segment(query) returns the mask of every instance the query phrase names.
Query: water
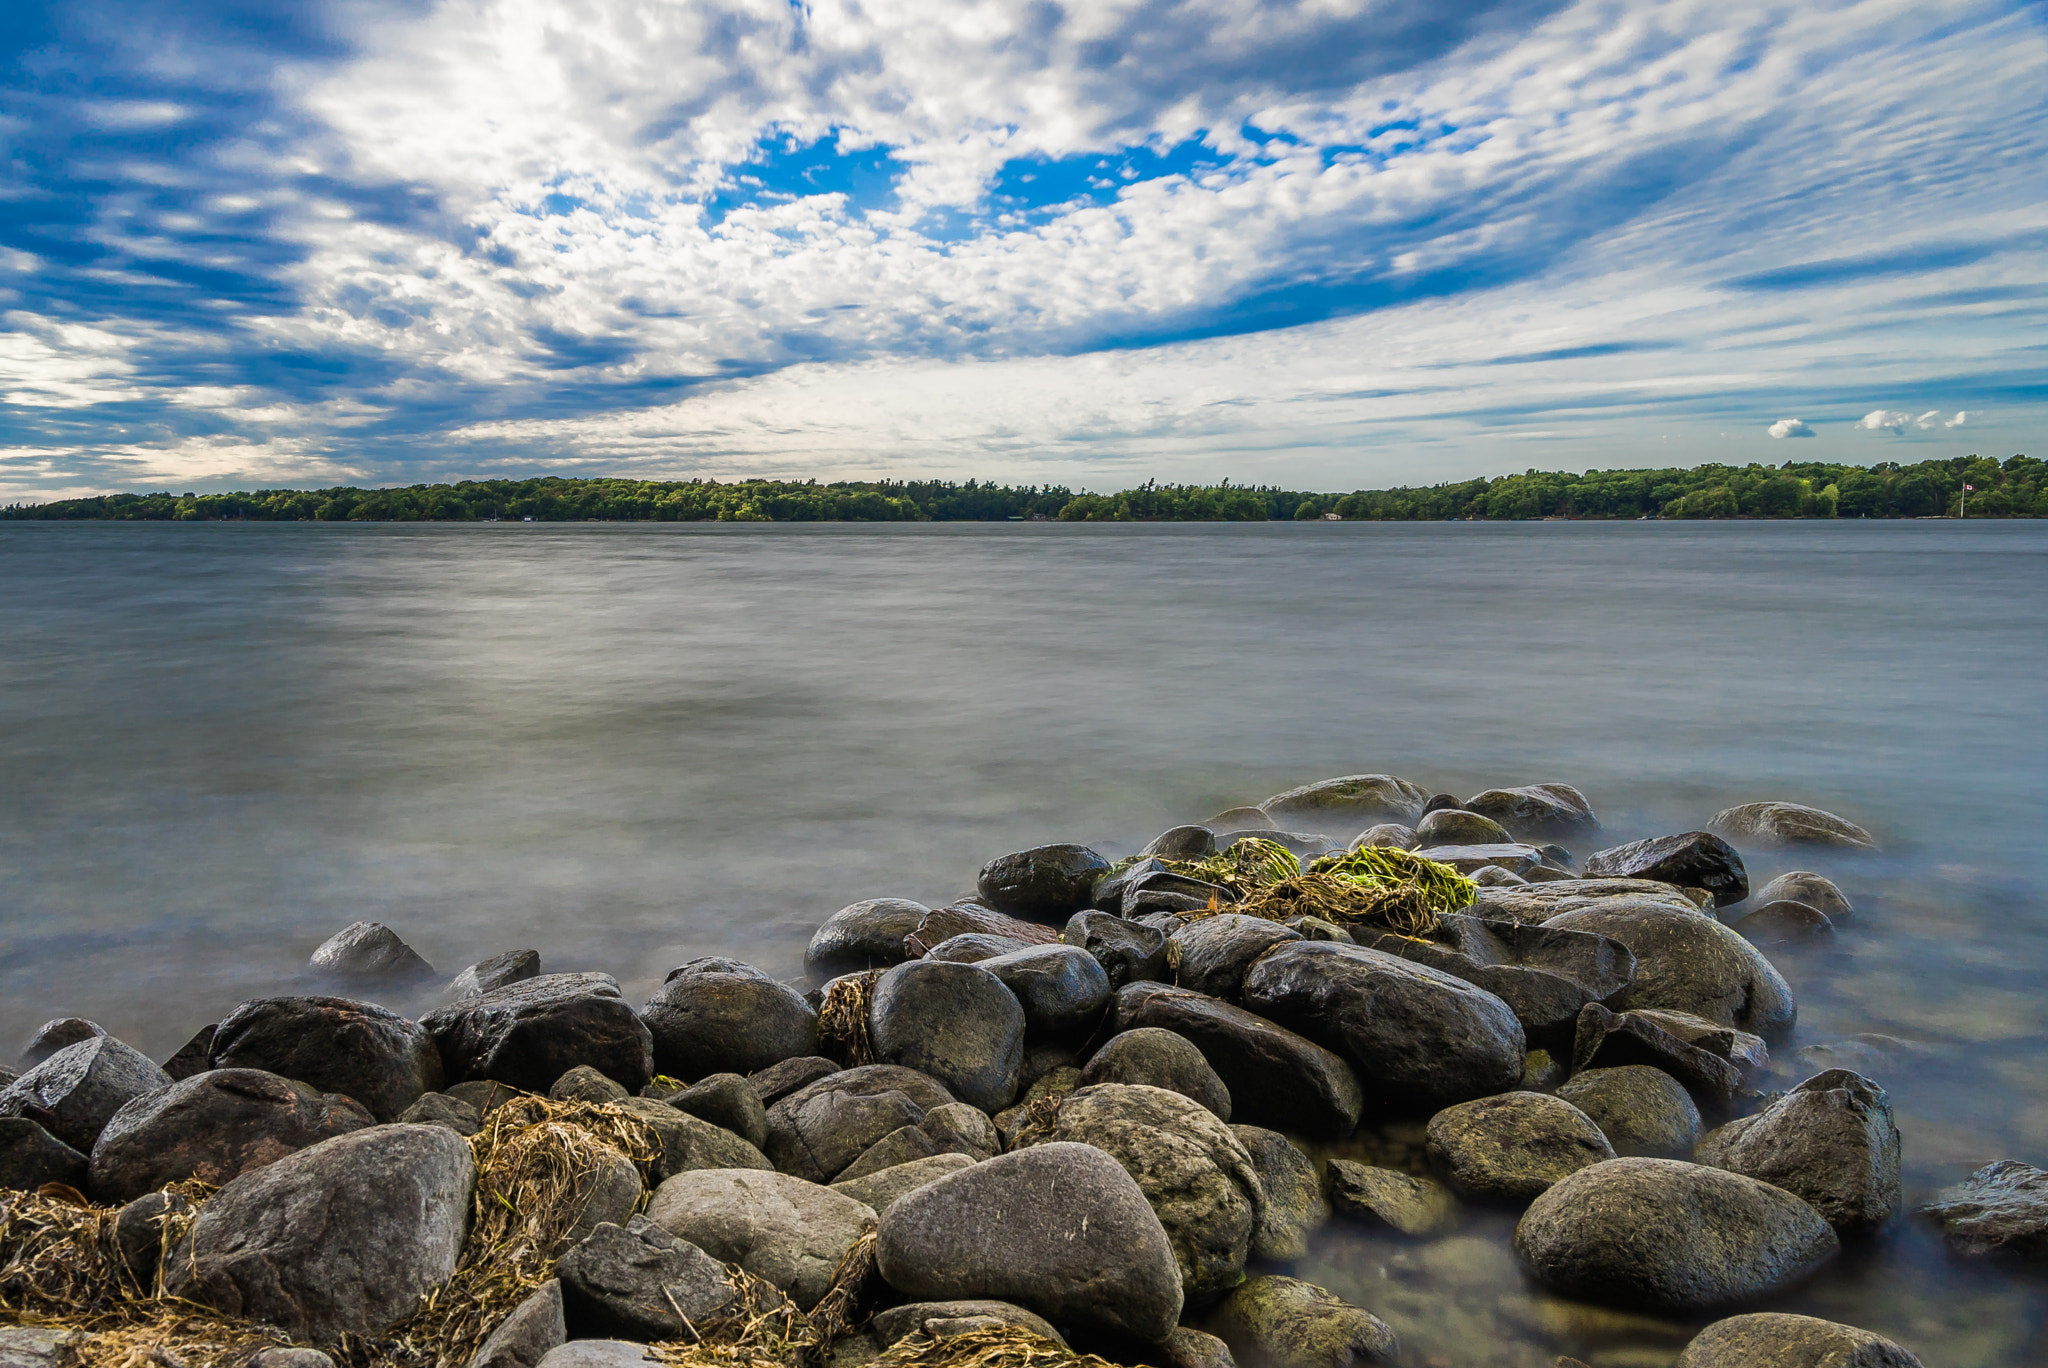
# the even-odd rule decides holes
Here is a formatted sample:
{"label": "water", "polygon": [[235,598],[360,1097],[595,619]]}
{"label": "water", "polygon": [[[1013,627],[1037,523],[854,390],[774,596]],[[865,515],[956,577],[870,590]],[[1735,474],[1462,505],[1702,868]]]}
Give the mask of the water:
{"label": "water", "polygon": [[[1694,827],[1722,805],[1782,797],[1841,811],[1881,834],[1888,855],[1856,863],[1757,857],[1757,880],[1797,863],[1838,873],[1860,910],[1832,947],[1773,954],[1802,999],[1797,1045],[1875,1030],[1925,1045],[1884,1072],[1905,1138],[1909,1203],[1991,1158],[2048,1159],[2048,919],[2042,912],[2043,663],[2048,651],[2048,524],[1205,525],[1200,527],[0,525],[0,1040],[23,1039],[46,1017],[83,1013],[160,1058],[239,999],[291,988],[310,948],[348,920],[385,920],[446,971],[508,947],[536,946],[551,970],[607,968],[639,995],[685,956],[731,953],[791,976],[814,924],[859,896],[954,897],[991,855],[1059,838],[1128,851],[1164,827],[1330,774],[1387,771],[1448,792],[1561,778],[1588,792],[1615,840]],[[1563,1351],[1608,1368],[1669,1364],[1689,1328],[1570,1306],[1525,1288],[1506,1253],[1507,1219],[1482,1215],[1456,1237],[1418,1246],[1330,1229],[1298,1271],[1393,1321],[1414,1364],[1546,1366]],[[2039,1284],[1954,1266],[1912,1219],[1785,1302],[1891,1334],[1950,1368],[2048,1362]]]}

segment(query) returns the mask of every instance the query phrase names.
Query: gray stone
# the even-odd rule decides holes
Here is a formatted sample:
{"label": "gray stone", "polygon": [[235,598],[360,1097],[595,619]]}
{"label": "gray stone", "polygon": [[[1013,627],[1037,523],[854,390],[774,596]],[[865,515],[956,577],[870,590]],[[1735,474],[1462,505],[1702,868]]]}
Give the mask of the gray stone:
{"label": "gray stone", "polygon": [[189,1215],[193,1204],[183,1196],[165,1191],[154,1191],[123,1204],[114,1217],[114,1242],[122,1260],[138,1288],[148,1290],[155,1287],[162,1260],[164,1226],[168,1217]]}
{"label": "gray stone", "polygon": [[212,1068],[210,1058],[213,1038],[218,1025],[210,1024],[203,1027],[162,1064],[164,1071],[173,1081],[179,1081]]}
{"label": "gray stone", "polygon": [[555,1101],[577,1101],[596,1104],[608,1104],[622,1101],[631,1095],[628,1090],[593,1067],[586,1065],[580,1065],[562,1074],[548,1090],[548,1098]]}
{"label": "gray stone", "polygon": [[1606,937],[1573,930],[1456,915],[1441,918],[1440,941],[1388,934],[1367,935],[1365,943],[1378,950],[1455,976],[1501,998],[1522,1022],[1526,1041],[1533,1046],[1567,1049],[1573,1040],[1579,1011],[1586,1003],[1611,998],[1629,983],[1634,971],[1634,955],[1624,946]]}
{"label": "gray stone", "polygon": [[1021,1328],[1064,1346],[1066,1342],[1049,1322],[1031,1311],[1007,1302],[985,1299],[916,1302],[876,1312],[870,1323],[870,1332],[878,1347],[886,1348],[907,1335],[923,1332],[938,1337],[976,1329],[1006,1326]]}
{"label": "gray stone", "polygon": [[1730,924],[1732,929],[1754,944],[1766,946],[1807,943],[1831,938],[1834,929],[1832,921],[1823,913],[1807,904],[1782,898],[1760,904],[1752,911]]}
{"label": "gray stone", "polygon": [[297,1338],[329,1342],[343,1334],[373,1335],[401,1321],[452,1274],[467,1231],[475,1172],[468,1143],[440,1126],[391,1125],[368,1128],[322,1142],[237,1178],[212,1197],[167,1265],[166,1292],[210,1306],[228,1315],[268,1321]]}
{"label": "gray stone", "polygon": [[778,1170],[818,1183],[829,1183],[875,1143],[898,1128],[919,1124],[926,1111],[956,1100],[939,1082],[917,1071],[892,1065],[872,1065],[837,1071],[801,1089],[772,1106],[768,1113],[768,1142],[763,1151]]}
{"label": "gray stone", "polygon": [[823,1298],[848,1251],[877,1221],[874,1210],[832,1189],[784,1174],[751,1170],[701,1170],[669,1178],[654,1192],[646,1219],[720,1260],[736,1264],[784,1292],[801,1310],[809,1311]]}
{"label": "gray stone", "polygon": [[1563,840],[1584,839],[1600,829],[1598,819],[1585,795],[1571,785],[1549,783],[1510,788],[1490,789],[1465,800],[1460,807],[1496,821],[1520,840]]}
{"label": "gray stone", "polygon": [[1199,1103],[1225,1122],[1231,1120],[1231,1098],[1227,1088],[1194,1043],[1174,1032],[1159,1028],[1138,1028],[1113,1035],[1092,1057],[1080,1075],[1083,1086],[1104,1083],[1144,1084],[1176,1092]]}
{"label": "gray stone", "polygon": [[1247,1010],[1189,990],[1147,983],[1130,985],[1117,994],[1110,1027],[1121,1034],[1156,1026],[1193,1042],[1230,1094],[1231,1119],[1318,1138],[1334,1138],[1349,1134],[1358,1124],[1364,1105],[1360,1082],[1349,1065],[1335,1052]]}
{"label": "gray stone", "polygon": [[88,1156],[59,1140],[39,1124],[24,1117],[0,1117],[0,1188],[32,1192],[46,1183],[59,1183],[83,1191],[88,1182]]}
{"label": "gray stone", "polygon": [[1288,1262],[1307,1256],[1309,1235],[1328,1221],[1330,1212],[1314,1163],[1297,1146],[1277,1132],[1249,1125],[1235,1125],[1230,1128],[1250,1157],[1264,1196],[1249,1250],[1253,1258]]}
{"label": "gray stone", "polygon": [[1557,1088],[1557,1095],[1585,1113],[1601,1130],[1618,1155],[1681,1158],[1690,1157],[1700,1137],[1702,1125],[1699,1110],[1682,1084],[1660,1068],[1639,1064],[1585,1070]]}
{"label": "gray stone", "polygon": [[1887,1094],[1881,1087],[1853,1071],[1837,1069],[1819,1073],[1778,1097],[1757,1114],[1731,1122],[1708,1135],[1700,1144],[1697,1161],[1767,1182],[1795,1194],[1819,1211],[1845,1240],[1873,1234],[1895,1217],[1902,1205],[1900,1139]]}
{"label": "gray stone", "polygon": [[44,1023],[32,1036],[20,1056],[19,1068],[23,1071],[33,1069],[63,1048],[96,1038],[106,1037],[108,1033],[96,1023],[84,1018],[59,1018]]}
{"label": "gray stone", "polygon": [[633,1218],[627,1227],[605,1222],[560,1258],[555,1271],[560,1286],[567,1332],[579,1338],[613,1338],[652,1341],[681,1339],[695,1334],[695,1327],[734,1303],[736,1291],[718,1259],[643,1218]]}
{"label": "gray stone", "polygon": [[1841,923],[1853,917],[1853,906],[1848,898],[1832,880],[1812,871],[1791,871],[1773,878],[1753,895],[1760,906],[1774,901],[1787,900],[1805,904],[1823,913],[1834,923]]}
{"label": "gray stone", "polygon": [[0,1326],[0,1368],[57,1368],[69,1359],[74,1345],[86,1337],[83,1332],[31,1326]]}
{"label": "gray stone", "polygon": [[1195,919],[1168,936],[1168,958],[1177,986],[1218,998],[1236,999],[1248,966],[1276,945],[1303,939],[1300,934],[1275,921],[1231,912]]}
{"label": "gray stone", "polygon": [[884,898],[859,901],[837,911],[818,928],[806,949],[805,968],[813,974],[826,977],[896,965],[914,957],[904,946],[905,938],[915,931],[932,909],[905,899]]}
{"label": "gray stone", "polygon": [[1013,1302],[1059,1324],[1160,1342],[1176,1325],[1183,1305],[1180,1277],[1172,1246],[1144,1193],[1116,1159],[1093,1146],[1058,1142],[1002,1155],[929,1184],[897,1200],[881,1218],[877,1249],[878,1269],[888,1284],[912,1299],[992,1298]]}
{"label": "gray stone", "polygon": [[1237,1368],[1228,1345],[1218,1337],[1192,1327],[1182,1326],[1172,1331],[1160,1347],[1164,1361],[1163,1368]]}
{"label": "gray stone", "polygon": [[977,881],[978,895],[993,908],[1012,915],[1062,924],[1075,912],[1089,906],[1094,883],[1111,870],[1109,862],[1093,850],[1074,844],[1053,844],[999,857],[983,867]]}
{"label": "gray stone", "polygon": [[638,1167],[620,1153],[612,1152],[597,1159],[596,1166],[572,1183],[562,1199],[564,1207],[578,1211],[576,1219],[562,1238],[560,1248],[583,1241],[605,1223],[625,1226],[639,1209],[645,1190]]}
{"label": "gray stone", "polygon": [[979,962],[979,967],[997,978],[1011,992],[1023,1010],[1026,1036],[1033,1042],[1069,1042],[1085,1039],[1098,1028],[1112,992],[1106,972],[1087,950],[1063,944],[1024,947]]}
{"label": "gray stone", "polygon": [[1431,1160],[1453,1191],[1470,1198],[1509,1202],[1531,1201],[1567,1175],[1614,1156],[1615,1152],[1596,1124],[1575,1106],[1559,1097],[1531,1092],[1513,1092],[1451,1106],[1437,1113],[1428,1123],[1427,1146]]}
{"label": "gray stone", "polygon": [[315,971],[349,983],[362,985],[413,984],[436,977],[436,970],[393,931],[377,921],[358,921],[337,932],[313,951],[308,966]]}
{"label": "gray stone", "polygon": [[1630,1018],[1649,1023],[1691,1046],[1704,1050],[1734,1066],[1745,1084],[1754,1084],[1769,1069],[1770,1057],[1768,1047],[1760,1036],[1680,1011],[1639,1008],[1624,1014]]}
{"label": "gray stone", "polygon": [[1961,1183],[1942,1190],[1921,1212],[1936,1222],[1952,1250],[1964,1255],[2038,1264],[2048,1260],[2048,1171],[2016,1160],[2004,1160],[1982,1167]]}
{"label": "gray stone", "polygon": [[738,1135],[758,1149],[765,1147],[767,1134],[767,1112],[759,1094],[746,1078],[734,1073],[709,1075],[667,1101],[675,1108]]}
{"label": "gray stone", "polygon": [[1579,878],[1530,882],[1525,885],[1481,887],[1468,914],[1491,920],[1537,925],[1563,913],[1591,908],[1624,909],[1644,904],[1669,907],[1676,911],[1698,914],[1699,906],[1675,886],[1652,880]]}
{"label": "gray stone", "polygon": [[957,963],[977,964],[1017,950],[1027,949],[1027,943],[1013,938],[981,933],[965,933],[953,936],[930,949],[922,958]]}
{"label": "gray stone", "polygon": [[1421,816],[1430,794],[1410,782],[1390,775],[1354,775],[1320,781],[1275,795],[1259,805],[1277,825],[1293,821],[1315,821],[1350,829],[1385,822],[1412,823]]}
{"label": "gray stone", "polygon": [[499,1107],[519,1096],[528,1095],[525,1091],[506,1084],[488,1080],[474,1080],[447,1085],[440,1094],[470,1107],[477,1112],[480,1122]]}
{"label": "gray stone", "polygon": [[834,1073],[840,1072],[842,1067],[835,1061],[818,1055],[788,1060],[748,1075],[749,1086],[754,1090],[765,1108],[771,1108],[786,1097]]}
{"label": "gray stone", "polygon": [[240,1004],[216,1027],[209,1055],[212,1069],[257,1069],[356,1100],[379,1122],[393,1121],[424,1093],[441,1089],[444,1079],[441,1055],[424,1028],[379,1006],[337,997],[269,997]]}
{"label": "gray stone", "polygon": [[439,1048],[450,1077],[457,1081],[489,1079],[543,1095],[566,1072],[580,1065],[589,1065],[635,1094],[653,1078],[652,1036],[608,974],[553,974],[513,983],[441,1008],[420,1022]]}
{"label": "gray stone", "polygon": [[491,1332],[470,1362],[469,1368],[535,1368],[549,1352],[565,1343],[567,1335],[561,1286],[557,1280],[550,1279],[516,1306]]}
{"label": "gray stone", "polygon": [[1628,986],[1608,1000],[1616,1010],[1643,1008],[1682,1011],[1770,1039],[1789,1032],[1796,1019],[1796,1002],[1790,986],[1756,948],[1714,918],[1655,905],[1638,905],[1625,911],[1594,908],[1560,914],[1543,925],[1599,933],[1628,947],[1636,957],[1635,972]]}
{"label": "gray stone", "polygon": [[118,1111],[133,1100],[170,1086],[172,1081],[150,1059],[114,1038],[98,1035],[63,1048],[0,1090],[0,1117],[20,1117],[36,1123],[57,1140],[79,1152],[89,1154],[99,1134]]}
{"label": "gray stone", "polygon": [[1060,934],[1051,926],[1019,919],[969,901],[961,901],[929,912],[905,941],[906,952],[913,958],[922,956],[935,946],[963,934],[983,934],[1017,941],[1025,945],[1056,944]]}
{"label": "gray stone", "polygon": [[1062,942],[1086,950],[1103,969],[1113,990],[1132,982],[1161,980],[1168,976],[1165,933],[1128,921],[1109,913],[1089,910],[1075,913],[1062,933]]}
{"label": "gray stone", "polygon": [[1461,873],[1469,874],[1488,866],[1497,867],[1522,877],[1530,877],[1543,861],[1541,850],[1525,844],[1509,843],[1503,844],[1422,846],[1414,852],[1418,857],[1447,865]]}
{"label": "gray stone", "polygon": [[1468,876],[1477,887],[1483,888],[1494,887],[1527,886],[1530,881],[1519,875],[1511,872],[1497,865],[1488,864],[1470,872]]}
{"label": "gray stone", "polygon": [[1415,832],[1421,846],[1502,845],[1517,844],[1516,838],[1504,827],[1490,818],[1471,811],[1459,809],[1444,809],[1428,813],[1416,825]]}
{"label": "gray stone", "polygon": [[938,1080],[959,1099],[992,1112],[1007,1106],[1017,1094],[1026,1016],[1013,993],[987,967],[920,960],[902,964],[886,972],[875,985],[870,1010],[871,1033],[876,1057],[881,1062],[915,1069]]}
{"label": "gray stone", "polygon": [[1263,1276],[1247,1280],[1223,1302],[1208,1324],[1228,1345],[1235,1360],[1246,1368],[1354,1368],[1358,1365],[1396,1362],[1399,1350],[1397,1335],[1383,1321],[1316,1285],[1289,1277]]}
{"label": "gray stone", "polygon": [[1744,1084],[1741,1070],[1731,1062],[1666,1030],[1651,1014],[1639,1012],[1614,1013],[1597,1003],[1590,1003],[1581,1011],[1572,1056],[1572,1074],[1630,1066],[1647,1066],[1663,1071],[1713,1108],[1730,1106]]}
{"label": "gray stone", "polygon": [[1768,1295],[1796,1284],[1839,1252],[1839,1240],[1824,1218],[1808,1204],[1780,1188],[1718,1169],[1657,1158],[1622,1158],[1591,1166],[1563,1179],[1534,1201],[1517,1226],[1514,1249],[1538,1282],[1559,1295],[1653,1312],[1694,1314]]}
{"label": "gray stone", "polygon": [[1270,829],[1234,833],[1227,842],[1220,843],[1224,853],[1241,841],[1256,840],[1281,846],[1300,859],[1318,856],[1336,849],[1337,844],[1330,836],[1317,832]]}
{"label": "gray stone", "polygon": [[1348,851],[1364,848],[1390,848],[1413,851],[1421,846],[1421,836],[1414,827],[1400,823],[1381,823],[1369,827],[1353,838],[1347,845]]}
{"label": "gray stone", "polygon": [[640,1012],[652,1036],[654,1068],[660,1073],[691,1080],[722,1072],[750,1073],[787,1059],[817,1055],[817,1013],[799,993],[750,965],[723,958],[697,958],[673,969]]}
{"label": "gray stone", "polygon": [[1583,873],[1590,878],[1641,878],[1708,890],[1720,907],[1733,906],[1748,897],[1749,885],[1741,857],[1726,841],[1708,832],[1696,831],[1638,841],[1598,851],[1584,862]]}
{"label": "gray stone", "polygon": [[943,1152],[874,1171],[856,1178],[839,1180],[830,1185],[832,1190],[883,1214],[898,1199],[954,1172],[973,1166],[978,1161],[969,1155],[957,1152]]}
{"label": "gray stone", "polygon": [[426,1093],[398,1118],[402,1123],[442,1125],[465,1137],[476,1135],[481,1128],[482,1122],[481,1114],[476,1107],[455,1097],[442,1093]]}
{"label": "gray stone", "polygon": [[918,1128],[937,1140],[977,1159],[991,1157],[1002,1150],[1001,1140],[990,1116],[985,1112],[966,1103],[947,1103],[927,1110]]}
{"label": "gray stone", "polygon": [[1263,808],[1242,806],[1228,809],[1206,820],[1203,824],[1219,835],[1241,831],[1267,829],[1274,825],[1274,819]]}
{"label": "gray stone", "polygon": [[443,992],[444,999],[453,1000],[471,996],[537,977],[541,969],[541,958],[537,950],[525,949],[501,953],[471,965],[458,974]]}
{"label": "gray stone", "polygon": [[641,1368],[660,1363],[645,1344],[629,1341],[598,1339],[569,1341],[549,1351],[541,1361],[542,1368]]}
{"label": "gray stone", "polygon": [[1857,1328],[1802,1315],[1781,1313],[1756,1313],[1724,1319],[1706,1327],[1688,1345],[1673,1368],[1922,1368],[1920,1359],[1893,1341]]}
{"label": "gray stone", "polygon": [[[1197,860],[1214,853],[1216,849],[1216,834],[1210,827],[1202,825],[1184,825],[1172,828],[1150,842],[1140,852],[1141,856],[1186,860]],[[1264,820],[1257,825],[1269,825]]]}
{"label": "gray stone", "polygon": [[1417,1237],[1440,1234],[1450,1229],[1457,1221],[1457,1204],[1451,1192],[1436,1180],[1334,1158],[1328,1162],[1327,1186],[1330,1205],[1335,1212],[1384,1225],[1402,1234]]}
{"label": "gray stone", "polygon": [[1356,943],[1355,938],[1347,929],[1334,923],[1316,917],[1303,916],[1290,919],[1283,924],[1303,939],[1344,943]]}
{"label": "gray stone", "polygon": [[662,1140],[663,1154],[656,1168],[657,1179],[699,1169],[771,1169],[775,1167],[767,1155],[740,1136],[657,1100],[635,1097],[612,1104],[651,1124]]}
{"label": "gray stone", "polygon": [[1785,802],[1760,802],[1735,806],[1718,812],[1708,823],[1709,830],[1729,839],[1760,847],[1814,846],[1853,851],[1878,851],[1878,842],[1867,830],[1837,815],[1805,805]]}

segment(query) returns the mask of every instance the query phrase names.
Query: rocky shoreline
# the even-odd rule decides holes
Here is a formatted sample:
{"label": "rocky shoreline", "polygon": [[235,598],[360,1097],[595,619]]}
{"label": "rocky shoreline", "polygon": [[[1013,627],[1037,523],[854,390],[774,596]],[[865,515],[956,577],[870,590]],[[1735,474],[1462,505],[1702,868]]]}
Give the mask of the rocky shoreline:
{"label": "rocky shoreline", "polygon": [[[1385,774],[1327,779],[1165,834],[1115,863],[1082,844],[1039,847],[990,860],[970,895],[940,908],[888,897],[853,903],[818,926],[796,984],[727,958],[689,960],[636,1009],[606,973],[545,974],[536,951],[503,952],[464,969],[416,1021],[374,1003],[441,978],[387,926],[357,922],[321,945],[310,963],[335,993],[246,1001],[160,1064],[79,1018],[50,1021],[0,1083],[0,1362],[311,1368],[387,1362],[481,1368],[599,1368],[652,1361],[800,1368],[1056,1367],[1085,1360],[1175,1368],[1338,1368],[1405,1361],[1394,1326],[1287,1271],[1323,1223],[1344,1220],[1418,1240],[1454,1229],[1474,1210],[1519,1212],[1513,1247],[1525,1276],[1551,1295],[1707,1324],[1675,1359],[1681,1366],[1918,1364],[1910,1350],[1850,1325],[1754,1309],[1901,1217],[1900,1138],[1867,1041],[1772,1060],[1798,1015],[1794,989],[1758,948],[1852,933],[1852,901],[1823,874],[1792,870],[1753,890],[1739,848],[1862,855],[1878,842],[1848,820],[1792,803],[1752,803],[1719,812],[1699,830],[1607,847],[1587,798],[1563,783],[1491,790],[1460,801]],[[2039,1263],[2048,1253],[2048,1172],[2005,1160],[1926,1206],[1957,1257]],[[1331,1152],[1366,1127],[1419,1127],[1407,1157],[1380,1167]]]}

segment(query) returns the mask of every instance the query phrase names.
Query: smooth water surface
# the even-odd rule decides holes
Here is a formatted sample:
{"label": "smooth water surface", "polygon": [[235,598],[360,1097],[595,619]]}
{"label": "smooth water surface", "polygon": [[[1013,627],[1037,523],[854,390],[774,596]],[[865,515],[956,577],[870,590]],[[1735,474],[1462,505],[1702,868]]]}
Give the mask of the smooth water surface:
{"label": "smooth water surface", "polygon": [[[2048,918],[2043,915],[2044,664],[2048,664],[2048,525],[1916,523],[1137,526],[424,526],[0,524],[0,1042],[25,1038],[44,1018],[81,1013],[160,1058],[239,999],[294,988],[309,949],[351,919],[385,920],[446,972],[500,949],[537,946],[550,970],[609,969],[637,999],[684,957],[730,953],[792,976],[815,923],[860,896],[950,899],[992,855],[1055,839],[1128,852],[1164,827],[1331,774],[1392,771],[1438,791],[1564,779],[1590,794],[1613,841],[1695,827],[1729,803],[1783,797],[1838,810],[1880,833],[1888,854],[1859,862],[1757,855],[1754,880],[1800,865],[1836,874],[1860,909],[1830,947],[1772,954],[1801,996],[1800,1034],[1777,1052],[1795,1082],[1797,1047],[1871,1030],[1914,1042],[1885,1073],[1905,1137],[1909,1204],[1991,1158],[2048,1159]],[[1606,1368],[1669,1364],[1690,1328],[1574,1307],[1525,1288],[1506,1249],[1509,1218],[1480,1214],[1457,1237],[1416,1245],[1333,1227],[1298,1271],[1389,1319],[1414,1364],[1544,1366],[1564,1351]],[[1785,1303],[1899,1336],[1934,1366],[2048,1363],[2039,1284],[1954,1266],[1911,1218]],[[1396,1154],[1409,1135],[1396,1128],[1358,1146]]]}

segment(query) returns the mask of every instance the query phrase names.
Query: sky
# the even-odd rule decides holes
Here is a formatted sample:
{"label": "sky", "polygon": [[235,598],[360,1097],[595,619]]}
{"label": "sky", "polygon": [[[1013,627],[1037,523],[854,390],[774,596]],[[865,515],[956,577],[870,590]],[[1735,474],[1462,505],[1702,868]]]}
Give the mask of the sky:
{"label": "sky", "polygon": [[0,40],[0,501],[33,501],[126,489],[209,490],[536,475],[995,479],[1112,490],[1150,478],[1345,489],[1543,470],[2048,452],[2048,4],[1960,0],[1087,0],[67,0],[9,6]]}

